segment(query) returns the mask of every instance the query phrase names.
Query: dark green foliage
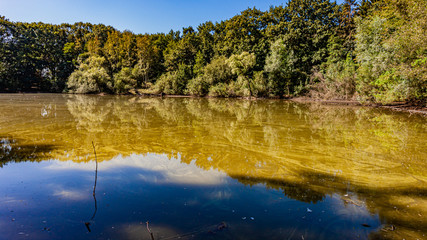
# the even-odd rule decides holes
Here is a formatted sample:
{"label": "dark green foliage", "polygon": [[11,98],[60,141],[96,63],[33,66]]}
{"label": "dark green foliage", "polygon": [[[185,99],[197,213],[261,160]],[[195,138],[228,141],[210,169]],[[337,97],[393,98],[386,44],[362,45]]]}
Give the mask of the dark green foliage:
{"label": "dark green foliage", "polygon": [[118,73],[114,74],[114,79],[113,77],[114,83],[114,91],[117,93],[125,93],[132,89],[136,87],[137,83],[136,77],[133,74],[133,70],[128,67],[124,67]]}
{"label": "dark green foliage", "polygon": [[235,77],[232,72],[232,70],[227,61],[228,60],[225,56],[221,56],[211,61],[212,62],[200,70],[198,76],[190,81],[187,87],[187,94],[198,96],[203,96],[209,93],[209,86],[214,86],[221,83],[227,84],[235,79]]}
{"label": "dark green foliage", "polygon": [[343,99],[348,100],[354,97],[356,86],[356,65],[355,60],[352,55],[352,51],[348,51],[348,47],[344,44],[347,40],[336,35],[329,39],[328,50],[329,55],[326,62],[313,70],[313,74],[311,76],[311,83],[309,87],[309,95],[314,98],[327,99]]}
{"label": "dark green foliage", "polygon": [[188,82],[191,78],[192,74],[191,69],[188,65],[180,64],[177,70],[165,73],[158,80],[154,86],[155,92],[168,94],[179,95],[184,94]]}
{"label": "dark green foliage", "polygon": [[64,89],[66,80],[74,69],[71,58],[63,54],[64,45],[68,42],[66,29],[62,26],[38,23],[14,23],[9,21],[2,17],[0,20],[0,92],[7,91],[48,91],[59,92]]}

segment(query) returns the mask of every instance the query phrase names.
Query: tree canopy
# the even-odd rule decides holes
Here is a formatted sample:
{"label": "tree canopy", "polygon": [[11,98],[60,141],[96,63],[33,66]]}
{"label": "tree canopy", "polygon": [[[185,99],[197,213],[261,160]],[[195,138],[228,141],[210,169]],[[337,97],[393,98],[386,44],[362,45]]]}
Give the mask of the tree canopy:
{"label": "tree canopy", "polygon": [[0,16],[0,92],[20,92],[24,91],[90,93],[125,93],[132,89],[139,89],[143,92],[152,93],[222,96],[269,97],[295,96],[304,94],[312,97],[350,99],[383,103],[414,100],[426,104],[427,92],[427,6],[426,0],[347,0],[340,4],[326,0],[291,0],[284,5],[273,7],[266,11],[261,11],[255,8],[248,8],[230,19],[214,23],[209,21],[201,24],[196,28],[190,26],[176,32],[149,34],[135,34],[129,31],[122,32],[101,24],[80,23],[55,25],[51,24],[13,22]]}

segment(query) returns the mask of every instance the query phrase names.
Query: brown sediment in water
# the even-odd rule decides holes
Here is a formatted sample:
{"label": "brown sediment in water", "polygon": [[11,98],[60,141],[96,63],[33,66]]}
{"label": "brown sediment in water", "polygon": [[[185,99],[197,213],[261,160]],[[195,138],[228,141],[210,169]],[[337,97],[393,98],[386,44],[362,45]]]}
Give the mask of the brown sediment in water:
{"label": "brown sediment in water", "polygon": [[[427,181],[426,148],[427,131],[424,117],[389,111],[379,108],[321,104],[272,100],[244,101],[232,99],[155,98],[73,95],[32,95],[33,101],[25,101],[17,96],[9,102],[0,101],[3,114],[0,118],[0,123],[9,127],[0,129],[0,140],[4,138],[6,156],[11,161],[17,156],[25,161],[52,159],[63,161],[85,162],[94,160],[92,141],[96,142],[98,162],[108,161],[119,155],[125,157],[134,154],[167,154],[169,158],[175,158],[186,164],[192,163],[204,170],[215,169],[247,185],[263,184],[268,188],[281,190],[287,197],[305,202],[319,202],[327,196],[339,195],[343,202],[368,209],[372,214],[378,214],[384,224],[382,231],[378,230],[380,236],[386,235],[388,239],[421,238],[427,228]],[[395,226],[396,230],[391,231],[389,225]],[[26,111],[15,112],[18,108]]]}
{"label": "brown sediment in water", "polygon": [[328,100],[318,99],[303,97],[295,97],[289,99],[292,101],[302,103],[318,103],[326,105],[331,105],[354,106],[367,106],[371,107],[380,108],[390,109],[396,111],[401,111],[418,114],[427,115],[427,108],[424,103],[414,101],[410,102],[396,102],[385,104],[380,104],[365,102],[367,103],[362,103],[358,101],[354,100]]}

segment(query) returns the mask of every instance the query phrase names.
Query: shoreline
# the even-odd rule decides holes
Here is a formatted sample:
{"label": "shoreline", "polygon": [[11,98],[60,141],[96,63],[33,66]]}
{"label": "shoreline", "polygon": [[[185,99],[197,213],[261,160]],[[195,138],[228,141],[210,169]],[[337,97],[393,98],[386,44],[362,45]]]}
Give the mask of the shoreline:
{"label": "shoreline", "polygon": [[[403,112],[408,112],[411,114],[418,114],[427,117],[427,108],[419,104],[412,102],[396,102],[388,104],[368,103],[362,103],[358,101],[352,100],[327,100],[317,99],[306,97],[297,97],[275,98],[237,97],[230,97],[235,99],[254,100],[260,100],[264,99],[279,100],[279,99],[291,101],[299,103],[319,103],[325,105],[350,106],[366,106],[374,108],[382,108],[389,109],[394,111]],[[226,99],[228,98],[205,96],[203,97],[187,95],[175,95],[143,93],[137,91],[135,92],[130,92],[127,94],[119,94],[117,95],[144,97],[174,98],[221,98]],[[61,94],[71,95],[68,93],[50,93],[34,92],[36,93],[28,92],[19,92],[17,93],[0,93],[0,95],[7,94]],[[102,96],[111,95],[113,96],[118,94],[97,93],[97,94],[70,94],[72,95],[93,95]]]}
{"label": "shoreline", "polygon": [[315,99],[304,97],[296,97],[294,98],[290,98],[291,101],[303,103],[306,102],[315,102],[326,105],[331,105],[354,106],[366,106],[376,108],[383,108],[401,112],[408,112],[412,114],[419,114],[423,115],[427,117],[427,107],[422,106],[422,105],[411,102],[394,102],[389,104],[367,103],[362,103],[358,101],[352,100],[327,100]]}

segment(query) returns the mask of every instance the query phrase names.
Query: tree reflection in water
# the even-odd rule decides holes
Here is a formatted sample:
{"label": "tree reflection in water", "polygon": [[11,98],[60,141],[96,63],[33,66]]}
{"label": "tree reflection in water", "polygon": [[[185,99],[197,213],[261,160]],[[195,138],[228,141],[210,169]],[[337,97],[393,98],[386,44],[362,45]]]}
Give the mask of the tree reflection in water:
{"label": "tree reflection in water", "polygon": [[[378,212],[383,222],[397,227],[396,231],[380,232],[393,237],[419,237],[419,229],[427,229],[427,221],[421,216],[427,216],[427,163],[427,126],[424,117],[374,108],[329,106],[288,102],[279,100],[265,100],[249,101],[230,99],[192,99],[146,98],[119,96],[58,96],[58,106],[50,109],[56,117],[34,117],[40,115],[40,108],[32,107],[15,119],[22,121],[11,124],[10,129],[1,129],[0,134],[10,139],[18,137],[25,143],[34,142],[43,157],[38,159],[72,159],[77,162],[90,161],[90,142],[95,141],[99,150],[98,161],[107,161],[118,155],[125,156],[150,153],[167,154],[171,158],[178,158],[185,164],[193,163],[203,170],[216,169],[246,185],[262,184],[269,188],[281,190],[287,197],[301,201],[315,203],[321,201],[328,195],[337,194],[342,196],[343,202],[353,204],[362,201],[373,214]],[[31,148],[22,147],[20,152],[14,152],[15,158],[8,157],[3,153],[3,163],[16,159],[33,161],[29,154]],[[4,114],[0,122],[11,122]],[[346,197],[349,193],[353,194],[352,200]],[[21,119],[33,119],[30,123]]]}

